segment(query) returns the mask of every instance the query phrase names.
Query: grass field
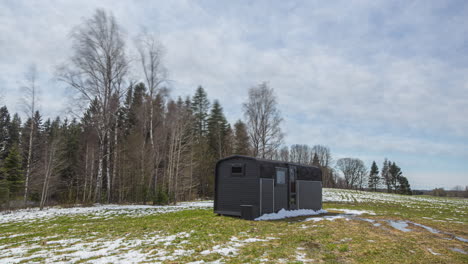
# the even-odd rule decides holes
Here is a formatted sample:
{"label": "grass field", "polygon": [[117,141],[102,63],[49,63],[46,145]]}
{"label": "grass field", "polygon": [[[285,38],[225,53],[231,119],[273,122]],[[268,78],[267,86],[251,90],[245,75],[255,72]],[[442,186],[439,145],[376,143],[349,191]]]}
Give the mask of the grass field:
{"label": "grass field", "polygon": [[83,208],[53,208],[40,212],[36,210],[20,211],[9,214],[0,214],[0,263],[61,263],[266,263],[468,263],[468,200],[415,196],[410,197],[397,195],[333,189],[324,189],[324,208],[328,211],[326,215],[291,218],[273,221],[247,221],[230,217],[218,216],[212,213],[211,202],[184,203],[178,206],[159,207],[147,206],[102,206]]}

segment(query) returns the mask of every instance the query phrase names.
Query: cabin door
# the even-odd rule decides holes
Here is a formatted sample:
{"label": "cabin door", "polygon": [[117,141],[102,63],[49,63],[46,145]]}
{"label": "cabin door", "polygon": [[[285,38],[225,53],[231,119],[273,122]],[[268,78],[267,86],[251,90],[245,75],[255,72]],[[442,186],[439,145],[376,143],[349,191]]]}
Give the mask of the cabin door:
{"label": "cabin door", "polygon": [[268,213],[273,213],[274,209],[274,179],[261,178],[260,181],[260,215],[262,215]]}
{"label": "cabin door", "polygon": [[276,167],[275,183],[274,198],[275,202],[274,203],[274,211],[276,212],[282,209],[288,210],[288,176],[288,168],[286,167]]}

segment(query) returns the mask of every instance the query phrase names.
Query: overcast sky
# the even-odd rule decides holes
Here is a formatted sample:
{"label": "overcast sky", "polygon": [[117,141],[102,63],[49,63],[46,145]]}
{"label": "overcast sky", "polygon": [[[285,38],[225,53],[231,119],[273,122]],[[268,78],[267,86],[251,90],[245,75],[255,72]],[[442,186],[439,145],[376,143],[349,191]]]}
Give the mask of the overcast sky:
{"label": "overcast sky", "polygon": [[[385,156],[399,164],[413,188],[452,187],[468,183],[468,1],[376,1],[179,1],[83,1],[36,1],[0,0],[0,89],[3,95],[2,104],[6,104],[11,112],[20,112],[19,99],[21,81],[29,64],[36,63],[39,70],[41,94],[40,109],[46,117],[65,115],[71,92],[54,80],[54,69],[71,55],[69,32],[98,7],[112,12],[126,33],[130,56],[135,55],[131,44],[136,35],[144,28],[157,34],[165,47],[165,63],[170,75],[172,97],[191,95],[199,84],[207,90],[209,97],[220,101],[230,122],[242,117],[241,104],[246,98],[248,88],[266,80],[275,90],[284,119],[283,127],[287,144],[322,144],[330,147],[334,158],[359,157],[369,165],[374,159],[380,167]],[[134,68],[134,77],[138,79],[138,69]]]}

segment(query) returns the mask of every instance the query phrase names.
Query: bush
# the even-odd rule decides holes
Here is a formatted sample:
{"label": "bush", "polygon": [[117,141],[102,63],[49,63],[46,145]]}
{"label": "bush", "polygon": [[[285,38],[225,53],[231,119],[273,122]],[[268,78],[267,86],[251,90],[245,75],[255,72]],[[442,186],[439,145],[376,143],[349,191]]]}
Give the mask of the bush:
{"label": "bush", "polygon": [[169,196],[166,189],[162,187],[159,187],[157,191],[156,197],[153,197],[156,199],[153,199],[153,204],[160,205],[167,205],[169,202]]}

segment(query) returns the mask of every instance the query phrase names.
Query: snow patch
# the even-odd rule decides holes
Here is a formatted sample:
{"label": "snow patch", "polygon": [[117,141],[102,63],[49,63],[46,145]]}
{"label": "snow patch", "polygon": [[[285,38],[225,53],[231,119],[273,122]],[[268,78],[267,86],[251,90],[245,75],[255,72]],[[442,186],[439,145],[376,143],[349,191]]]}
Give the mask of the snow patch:
{"label": "snow patch", "polygon": [[365,214],[372,215],[376,215],[373,211],[363,210],[344,209],[342,209],[328,208],[327,210],[332,211],[340,211],[346,213],[344,214],[359,215]]}
{"label": "snow patch", "polygon": [[462,249],[456,248],[450,248],[451,251],[452,249],[452,251],[464,254],[468,254],[467,252]]}
{"label": "snow patch", "polygon": [[399,221],[387,220],[387,221],[392,227],[401,231],[406,232],[413,231],[410,229],[405,227],[408,227],[408,223],[405,221]]}
{"label": "snow patch", "polygon": [[322,209],[317,211],[308,209],[290,210],[281,209],[279,212],[275,213],[265,214],[255,219],[256,221],[267,220],[276,220],[295,217],[304,216],[316,215],[328,213],[327,211]]}
{"label": "snow patch", "polygon": [[440,253],[434,252],[432,249],[428,248],[428,250],[431,254],[436,255],[443,255]]}
{"label": "snow patch", "polygon": [[223,256],[235,256],[237,255],[240,248],[247,244],[257,242],[263,242],[275,239],[277,239],[272,237],[268,237],[264,239],[254,238],[248,238],[244,240],[241,240],[234,236],[234,237],[231,238],[229,242],[223,245],[218,245],[214,246],[211,250],[205,250],[200,253],[200,254],[205,255],[214,254],[212,253],[217,253]]}
{"label": "snow patch", "polygon": [[46,220],[52,218],[63,216],[86,215],[96,219],[103,218],[109,219],[119,215],[126,215],[130,217],[140,217],[148,215],[159,214],[201,208],[213,208],[213,201],[198,201],[196,202],[182,202],[177,205],[165,206],[139,205],[118,205],[114,204],[104,205],[96,204],[95,206],[87,207],[74,207],[68,208],[54,207],[46,208],[42,211],[37,208],[22,209],[10,212],[0,212],[0,223],[16,222],[20,222],[35,220]]}

